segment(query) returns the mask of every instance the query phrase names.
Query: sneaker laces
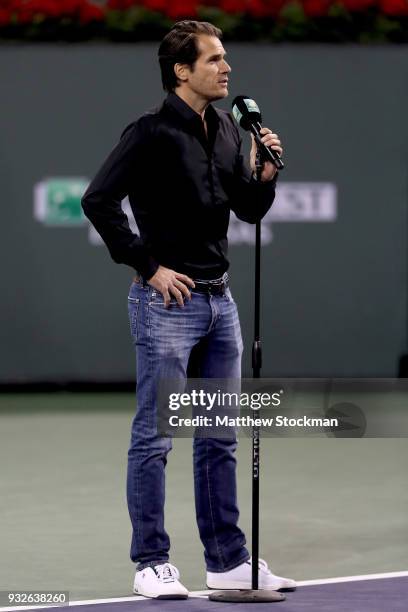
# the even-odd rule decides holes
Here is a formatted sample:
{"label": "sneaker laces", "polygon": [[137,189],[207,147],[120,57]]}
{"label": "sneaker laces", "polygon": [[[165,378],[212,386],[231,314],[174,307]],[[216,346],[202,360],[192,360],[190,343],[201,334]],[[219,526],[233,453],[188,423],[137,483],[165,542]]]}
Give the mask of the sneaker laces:
{"label": "sneaker laces", "polygon": [[[258,570],[260,570],[264,572],[265,573],[271,573],[269,569],[268,565],[266,561],[260,558],[258,560]],[[249,562],[252,566],[252,556],[249,560]]]}
{"label": "sneaker laces", "polygon": [[266,573],[271,573],[269,569],[268,565],[266,561],[262,559],[259,559],[259,561],[258,568]]}
{"label": "sneaker laces", "polygon": [[179,578],[180,576],[178,569],[173,565],[167,562],[166,563],[154,566],[154,570],[160,582],[166,583],[173,582]]}

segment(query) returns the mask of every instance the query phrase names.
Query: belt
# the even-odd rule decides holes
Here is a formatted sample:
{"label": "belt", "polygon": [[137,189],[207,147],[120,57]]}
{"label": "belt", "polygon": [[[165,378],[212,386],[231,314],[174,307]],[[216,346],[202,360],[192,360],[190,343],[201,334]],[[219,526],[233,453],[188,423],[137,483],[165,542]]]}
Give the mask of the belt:
{"label": "belt", "polygon": [[228,275],[226,274],[219,279],[206,281],[207,280],[198,280],[194,279],[195,287],[190,289],[191,291],[213,295],[224,295],[229,284],[228,281]]}

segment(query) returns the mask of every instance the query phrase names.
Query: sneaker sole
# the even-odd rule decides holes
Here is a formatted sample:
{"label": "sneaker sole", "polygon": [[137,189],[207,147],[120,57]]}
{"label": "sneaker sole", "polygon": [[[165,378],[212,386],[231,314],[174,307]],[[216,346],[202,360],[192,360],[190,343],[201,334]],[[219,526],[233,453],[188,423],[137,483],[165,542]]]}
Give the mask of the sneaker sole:
{"label": "sneaker sole", "polygon": [[295,587],[283,587],[277,590],[280,592],[293,592],[297,590],[297,589],[296,585]]}
{"label": "sneaker sole", "polygon": [[[207,583],[207,588],[211,590],[252,590],[252,585],[248,583],[238,582],[229,582],[227,587],[226,585],[210,586]],[[273,590],[277,592],[294,592],[296,589],[296,587],[282,587],[277,589],[270,587],[263,587],[258,590]]]}
{"label": "sneaker sole", "polygon": [[188,599],[189,595],[187,594],[164,594],[158,595],[145,593],[141,593],[135,590],[132,592],[136,595],[137,595],[154,599],[167,600],[183,600]]}

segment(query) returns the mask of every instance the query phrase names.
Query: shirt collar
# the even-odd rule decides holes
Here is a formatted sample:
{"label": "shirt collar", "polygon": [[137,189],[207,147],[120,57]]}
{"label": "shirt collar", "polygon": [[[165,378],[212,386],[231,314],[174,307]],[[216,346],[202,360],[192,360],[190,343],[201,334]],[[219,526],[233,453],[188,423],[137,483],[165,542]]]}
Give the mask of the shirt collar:
{"label": "shirt collar", "polygon": [[[178,113],[185,121],[189,122],[197,122],[197,119],[201,119],[200,115],[195,111],[183,100],[178,95],[173,92],[168,94],[166,100],[166,104]],[[218,114],[215,108],[210,104],[209,104],[205,112],[205,117],[207,121],[214,121],[218,123],[219,119]]]}

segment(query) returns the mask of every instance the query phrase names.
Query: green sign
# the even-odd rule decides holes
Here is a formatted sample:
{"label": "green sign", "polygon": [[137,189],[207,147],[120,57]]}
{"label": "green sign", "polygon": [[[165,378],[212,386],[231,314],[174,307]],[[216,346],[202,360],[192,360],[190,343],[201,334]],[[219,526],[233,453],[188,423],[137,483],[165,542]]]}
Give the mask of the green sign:
{"label": "green sign", "polygon": [[77,226],[85,224],[86,220],[81,205],[81,199],[89,183],[88,179],[82,178],[53,178],[44,180],[34,186],[34,217],[43,224],[51,226]]}

